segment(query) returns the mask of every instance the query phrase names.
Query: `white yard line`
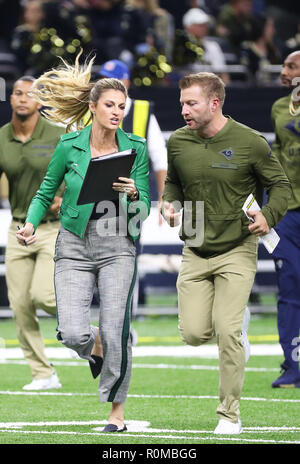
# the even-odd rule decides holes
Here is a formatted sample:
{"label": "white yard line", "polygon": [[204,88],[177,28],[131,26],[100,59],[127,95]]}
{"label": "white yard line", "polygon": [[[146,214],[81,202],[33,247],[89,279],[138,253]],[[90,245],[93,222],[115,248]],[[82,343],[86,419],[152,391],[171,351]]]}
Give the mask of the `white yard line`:
{"label": "white yard line", "polygon": [[68,397],[75,396],[95,396],[98,394],[96,393],[85,393],[71,392],[41,391],[11,391],[7,390],[9,391],[0,391],[0,395],[14,395],[19,396],[17,395],[32,396],[70,396]]}
{"label": "white yard line", "polygon": [[[8,390],[6,391],[0,391],[0,395],[41,396],[96,396],[96,393],[60,392],[39,391],[39,392],[31,391],[12,391]],[[219,396],[202,395],[166,395],[128,394],[128,398],[145,399],[196,399],[200,400],[205,399],[219,399]],[[249,397],[243,397],[240,399],[245,401],[268,402],[296,403],[300,403],[300,399],[283,399],[271,398]]]}
{"label": "white yard line", "polygon": [[[285,444],[300,444],[300,441],[287,440],[253,439],[242,438],[218,437],[217,435],[213,435],[211,431],[207,431],[205,432],[211,435],[203,437],[188,436],[180,435],[182,436],[170,435],[156,435],[137,433],[124,433],[117,435],[115,433],[109,434],[105,434],[105,436],[112,436],[116,438],[133,437],[138,439],[143,438],[149,438],[173,440],[182,440],[205,441],[209,440],[212,441],[230,441],[250,443],[262,443]],[[55,431],[34,431],[6,429],[0,429],[0,433],[31,434],[64,435],[89,436],[103,436],[103,433],[91,432]]]}
{"label": "white yard line", "polygon": [[[185,365],[163,364],[164,363],[157,364],[134,363],[132,366],[134,368],[140,368],[163,369],[175,369],[184,370],[202,370],[219,371],[219,366],[199,365]],[[279,372],[279,368],[249,368],[245,367],[246,372]]]}
{"label": "white yard line", "polygon": [[[25,427],[51,427],[74,426],[78,427],[87,426],[92,426],[107,425],[107,420],[80,421],[76,421],[50,421],[28,422],[0,422],[0,428],[16,430]],[[212,432],[208,430],[186,430],[166,429],[150,428],[150,421],[125,420],[129,433],[153,433],[158,434],[162,433],[183,434],[209,434]],[[287,433],[285,432],[293,433],[300,432],[300,427],[289,427],[285,426],[279,427],[268,427],[265,426],[261,427],[243,427],[243,433],[269,433],[280,432]],[[101,431],[101,428],[96,427],[91,430],[97,431]]]}
{"label": "white yard line", "polygon": [[[133,357],[150,357],[154,356],[160,357],[199,358],[205,358],[218,359],[218,349],[217,345],[203,345],[196,347],[184,345],[177,345],[175,346],[139,346],[133,347]],[[251,355],[256,356],[282,356],[282,347],[278,344],[253,344],[251,347]],[[46,347],[45,350],[46,354],[49,359],[68,359],[72,358],[70,350],[64,347]],[[23,359],[24,357],[21,348],[16,347],[14,348],[1,347],[0,352],[0,362],[9,359]]]}
{"label": "white yard line", "polygon": [[[163,369],[196,370],[200,370],[219,371],[219,366],[201,365],[187,365],[165,364],[161,363],[157,364],[133,363],[132,368],[159,369]],[[66,366],[77,367],[88,366],[88,363],[85,361],[55,361],[55,366]],[[258,368],[254,367],[250,368],[246,367],[246,372],[279,372],[279,368]],[[1,364],[8,364],[27,365],[28,363],[22,360],[4,360]]]}
{"label": "white yard line", "polygon": [[[135,398],[146,398],[169,399],[219,399],[219,397],[217,396],[198,396],[190,395],[192,396],[184,395],[141,395],[129,394],[128,397]],[[246,397],[242,397],[241,400],[269,402],[283,402],[300,403],[300,399],[282,399],[266,398]]]}
{"label": "white yard line", "polygon": [[[52,360],[55,364],[55,366],[64,366],[77,367],[88,366],[88,362],[83,360],[74,361],[70,361],[66,360],[67,361],[62,361]],[[1,368],[1,364],[14,365],[28,365],[28,362],[24,360],[6,359],[4,360],[0,360],[0,366]]]}
{"label": "white yard line", "polygon": [[[105,420],[81,421],[49,421],[27,422],[0,422],[0,427],[6,427],[10,428],[30,426],[40,427],[51,426],[78,426],[101,425],[106,425],[109,421]],[[146,421],[126,420],[126,425],[133,427],[138,427],[144,429],[150,426],[150,422]]]}
{"label": "white yard line", "polygon": [[[54,421],[22,422],[0,422],[0,428],[11,428],[15,429],[21,427],[28,427],[32,426],[37,427],[51,427],[74,426],[93,426],[106,425],[108,420],[79,421],[72,420],[74,421]],[[125,422],[128,428],[128,432],[138,432],[136,431],[151,433],[169,433],[198,434],[211,433],[207,430],[186,430],[166,429],[150,428],[151,423],[148,421],[126,420]],[[293,427],[281,426],[283,427],[275,426],[277,427],[269,426],[271,427],[263,426],[253,427],[243,427],[244,433],[271,432],[269,433],[278,432],[300,432],[300,427]],[[92,430],[97,430],[96,428]]]}

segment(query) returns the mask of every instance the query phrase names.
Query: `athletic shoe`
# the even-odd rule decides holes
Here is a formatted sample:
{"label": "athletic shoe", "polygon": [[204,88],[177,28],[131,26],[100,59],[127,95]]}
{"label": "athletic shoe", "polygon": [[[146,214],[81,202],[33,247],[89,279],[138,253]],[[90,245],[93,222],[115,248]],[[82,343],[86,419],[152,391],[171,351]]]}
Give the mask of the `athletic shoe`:
{"label": "athletic shoe", "polygon": [[94,363],[93,364],[90,360],[89,363],[90,369],[93,377],[94,379],[97,378],[101,371],[103,363],[103,358],[99,356],[95,355],[91,355],[94,361]]}
{"label": "athletic shoe", "polygon": [[247,363],[249,359],[250,355],[250,344],[248,338],[248,331],[250,319],[251,315],[248,306],[247,306],[245,310],[242,326],[242,342],[244,347],[245,353],[245,362]]}
{"label": "athletic shoe", "polygon": [[110,423],[105,426],[105,427],[102,431],[102,432],[109,433],[113,433],[117,432],[120,433],[126,431],[127,429],[126,425],[123,426],[123,428],[118,428],[118,426],[114,424],[110,424]]}
{"label": "athletic shoe", "polygon": [[272,387],[275,388],[300,388],[300,377],[298,373],[298,377],[291,368],[289,368],[285,370],[284,371],[281,376],[280,376],[272,383]]}
{"label": "athletic shoe", "polygon": [[47,378],[39,379],[34,379],[31,383],[24,386],[23,385],[23,390],[40,390],[57,389],[63,387],[60,383],[56,373],[53,374],[53,375]]}
{"label": "athletic shoe", "polygon": [[237,423],[234,423],[228,420],[224,419],[220,419],[218,424],[215,430],[214,429],[214,434],[227,435],[236,435],[242,433],[242,428],[240,419],[239,418]]}

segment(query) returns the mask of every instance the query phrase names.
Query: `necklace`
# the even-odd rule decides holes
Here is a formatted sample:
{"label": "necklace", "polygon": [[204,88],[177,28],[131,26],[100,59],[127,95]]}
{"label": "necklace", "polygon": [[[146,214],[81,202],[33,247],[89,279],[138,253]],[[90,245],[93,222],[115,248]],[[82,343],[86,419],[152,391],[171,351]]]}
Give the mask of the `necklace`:
{"label": "necklace", "polygon": [[295,107],[293,102],[292,97],[291,97],[289,105],[289,112],[291,116],[298,116],[300,113],[300,104],[297,109]]}

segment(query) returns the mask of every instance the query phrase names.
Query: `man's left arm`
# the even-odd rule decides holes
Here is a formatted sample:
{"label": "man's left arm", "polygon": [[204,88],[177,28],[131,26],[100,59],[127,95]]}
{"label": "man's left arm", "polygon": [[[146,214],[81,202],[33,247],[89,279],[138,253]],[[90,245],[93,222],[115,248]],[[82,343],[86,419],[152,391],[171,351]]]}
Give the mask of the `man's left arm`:
{"label": "man's left arm", "polygon": [[262,136],[253,140],[252,147],[252,160],[255,173],[262,185],[262,186],[266,188],[268,195],[268,200],[267,204],[263,206],[261,211],[267,221],[269,228],[273,227],[280,221],[287,211],[288,205],[288,201],[291,195],[291,187],[288,179],[282,167],[277,158],[272,151],[265,138]]}

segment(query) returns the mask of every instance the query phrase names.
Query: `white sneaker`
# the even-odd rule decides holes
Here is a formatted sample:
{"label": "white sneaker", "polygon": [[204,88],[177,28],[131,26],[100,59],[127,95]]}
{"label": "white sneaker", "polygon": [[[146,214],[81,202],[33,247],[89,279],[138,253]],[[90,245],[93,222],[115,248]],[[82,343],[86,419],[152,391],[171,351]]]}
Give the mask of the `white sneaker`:
{"label": "white sneaker", "polygon": [[237,423],[234,423],[228,420],[224,419],[220,419],[218,424],[215,430],[214,429],[214,434],[222,434],[234,435],[242,433],[242,428],[240,418]]}
{"label": "white sneaker", "polygon": [[62,385],[60,383],[56,373],[53,374],[53,375],[47,378],[39,379],[34,379],[31,383],[24,386],[23,385],[23,390],[44,390],[61,388]]}
{"label": "white sneaker", "polygon": [[242,325],[242,342],[244,347],[245,353],[245,362],[247,363],[249,359],[250,355],[250,344],[248,338],[248,331],[250,320],[251,315],[248,306],[246,306]]}

